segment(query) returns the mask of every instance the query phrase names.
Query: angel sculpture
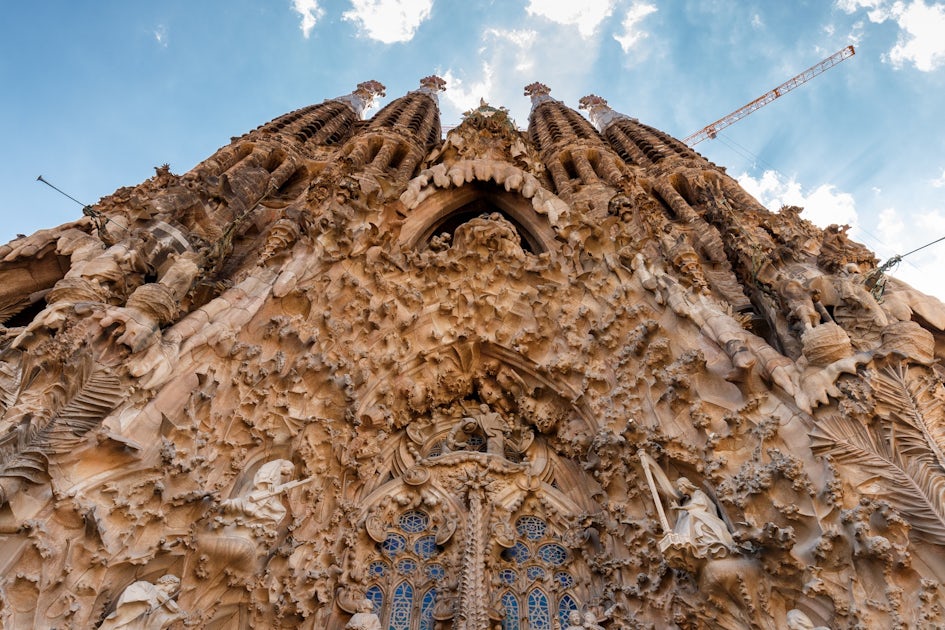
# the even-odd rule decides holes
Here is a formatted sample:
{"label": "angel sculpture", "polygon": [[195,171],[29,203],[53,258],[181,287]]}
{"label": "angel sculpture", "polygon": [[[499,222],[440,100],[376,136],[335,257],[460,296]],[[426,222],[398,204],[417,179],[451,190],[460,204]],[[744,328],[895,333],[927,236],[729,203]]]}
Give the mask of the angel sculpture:
{"label": "angel sculpture", "polygon": [[180,587],[180,579],[173,575],[165,575],[158,579],[156,584],[143,580],[128,585],[119,597],[114,611],[109,614],[100,626],[100,630],[163,630],[179,619],[185,617],[174,599]]}
{"label": "angel sculpture", "polygon": [[[638,452],[660,519],[665,534],[660,543],[661,550],[668,556],[668,560],[679,560],[685,569],[692,568],[694,560],[715,559],[728,556],[735,550],[736,544],[725,523],[719,515],[715,505],[706,493],[699,489],[686,477],[680,477],[674,486],[657,464],[644,450]],[[660,498],[660,491],[676,502],[671,508],[679,513],[671,529]],[[681,552],[687,553],[691,558],[678,557]]]}

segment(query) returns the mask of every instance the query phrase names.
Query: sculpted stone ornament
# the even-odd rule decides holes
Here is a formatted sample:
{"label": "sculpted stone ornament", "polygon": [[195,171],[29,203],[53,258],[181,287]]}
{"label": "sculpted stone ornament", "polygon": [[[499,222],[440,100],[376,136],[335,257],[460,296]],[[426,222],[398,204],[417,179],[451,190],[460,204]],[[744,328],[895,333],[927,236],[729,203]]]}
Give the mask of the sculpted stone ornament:
{"label": "sculpted stone ornament", "polygon": [[186,617],[174,599],[180,590],[180,579],[173,575],[165,575],[153,584],[147,581],[137,581],[127,587],[119,597],[114,611],[107,616],[100,626],[100,630],[163,630],[178,620]]}
{"label": "sculpted stone ornament", "polygon": [[[525,89],[533,105],[521,131],[503,107],[481,104],[444,137],[437,101],[443,79],[431,77],[362,120],[383,86],[367,81],[347,95],[301,107],[240,136],[183,176],[159,168],[155,177],[101,199],[93,216],[0,245],[0,626],[5,628],[184,627],[209,630],[363,628],[721,628],[844,628],[945,627],[945,387],[945,305],[889,276],[879,292],[875,257],[836,226],[823,231],[802,218],[800,208],[767,211],[726,173],[680,141],[590,96],[580,100],[591,121],[536,82]],[[142,580],[165,573],[180,574],[180,587]],[[606,608],[606,621],[576,612]]]}
{"label": "sculpted stone ornament", "polygon": [[[724,521],[719,517],[715,504],[686,477],[680,477],[674,486],[651,457],[641,449],[638,454],[651,490],[652,497],[662,522],[664,534],[659,547],[672,567],[693,571],[707,560],[727,557],[735,551],[736,544]],[[678,512],[675,522],[671,528],[664,512],[660,497],[660,489],[663,494],[677,501],[671,508]]]}
{"label": "sculpted stone ornament", "polygon": [[351,618],[345,626],[345,630],[381,630],[382,628],[379,618],[374,612],[374,605],[371,599],[365,599],[359,604],[358,611]]}

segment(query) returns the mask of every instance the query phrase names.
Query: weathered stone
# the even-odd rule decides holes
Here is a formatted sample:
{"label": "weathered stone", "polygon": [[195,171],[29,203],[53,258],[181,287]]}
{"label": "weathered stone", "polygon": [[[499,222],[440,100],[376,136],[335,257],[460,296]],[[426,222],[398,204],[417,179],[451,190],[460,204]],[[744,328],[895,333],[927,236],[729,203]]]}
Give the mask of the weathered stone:
{"label": "weathered stone", "polygon": [[104,198],[94,209],[109,221],[81,220],[0,247],[0,625],[11,628],[250,628],[365,629],[624,628],[939,627],[945,625],[945,398],[938,361],[945,355],[945,305],[896,281],[877,278],[874,256],[837,226],[820,231],[790,207],[771,214],[724,173],[681,142],[609,107],[600,96],[581,99],[596,127],[535,82],[527,133],[519,132],[505,110],[482,103],[442,139],[436,97],[443,80],[427,76],[420,89],[394,100],[366,122],[359,117],[384,86],[366,81],[351,94],[290,112],[242,136],[181,177],[159,167],[154,178]]}

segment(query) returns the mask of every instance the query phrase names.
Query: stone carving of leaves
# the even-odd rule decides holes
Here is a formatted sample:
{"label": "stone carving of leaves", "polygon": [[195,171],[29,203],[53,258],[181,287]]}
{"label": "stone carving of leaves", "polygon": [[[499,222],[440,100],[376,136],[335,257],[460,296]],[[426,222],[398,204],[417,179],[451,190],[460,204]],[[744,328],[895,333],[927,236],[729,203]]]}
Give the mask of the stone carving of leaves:
{"label": "stone carving of leaves", "polygon": [[[117,406],[124,394],[119,378],[106,369],[97,366],[81,370],[77,380],[80,385],[76,387],[65,403],[48,418],[34,416],[28,424],[0,439],[0,476],[22,478],[35,483],[42,482],[46,469],[47,459],[50,454],[67,452],[80,444],[88,432],[97,427],[104,417]],[[83,371],[89,372],[87,376],[83,375]]]}
{"label": "stone carving of leaves", "polygon": [[914,534],[936,544],[945,544],[945,475],[939,466],[930,465],[925,455],[930,449],[903,448],[897,440],[889,438],[896,436],[895,427],[899,423],[889,422],[878,430],[866,427],[858,420],[842,416],[825,418],[812,432],[815,452],[822,455],[830,454],[839,464],[848,464],[868,477],[857,486],[860,491],[889,502],[912,526]]}
{"label": "stone carving of leaves", "polygon": [[945,402],[941,395],[942,390],[941,383],[924,368],[909,368],[904,363],[883,369],[871,382],[877,404],[877,414],[895,424],[895,431],[890,433],[889,439],[894,440],[898,449],[923,461],[928,465],[937,467],[945,474]]}

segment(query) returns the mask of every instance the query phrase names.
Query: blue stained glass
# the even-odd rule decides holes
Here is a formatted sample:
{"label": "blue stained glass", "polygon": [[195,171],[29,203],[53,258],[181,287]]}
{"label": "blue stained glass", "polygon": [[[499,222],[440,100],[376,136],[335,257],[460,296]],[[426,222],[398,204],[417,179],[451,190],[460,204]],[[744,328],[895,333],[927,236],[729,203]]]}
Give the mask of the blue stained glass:
{"label": "blue stained glass", "polygon": [[435,605],[437,593],[436,589],[431,589],[425,593],[421,601],[420,618],[420,622],[418,630],[434,630],[434,625],[433,613]]}
{"label": "blue stained glass", "polygon": [[526,562],[530,557],[530,552],[527,546],[520,541],[517,541],[514,546],[503,551],[502,555],[505,559],[513,561],[519,564]]}
{"label": "blue stained glass", "polygon": [[544,577],[546,573],[544,569],[540,567],[536,566],[530,566],[527,568],[526,575],[528,580],[536,580],[540,579]]}
{"label": "blue stained glass", "polygon": [[438,551],[434,536],[424,536],[417,540],[414,545],[414,551],[421,559],[429,559],[436,555]]}
{"label": "blue stained glass", "polygon": [[501,600],[502,605],[505,611],[505,616],[502,625],[502,630],[520,630],[520,612],[518,600],[513,594],[507,591],[502,595]]}
{"label": "blue stained glass", "polygon": [[371,563],[369,567],[369,571],[372,575],[376,577],[381,577],[385,575],[389,567],[385,562],[376,561]]}
{"label": "blue stained glass", "polygon": [[524,537],[531,541],[535,541],[543,538],[546,532],[547,528],[545,521],[538,517],[534,516],[522,516],[516,522],[516,529],[519,535]]}
{"label": "blue stained glass", "polygon": [[514,570],[510,569],[504,569],[499,572],[499,578],[502,583],[509,585],[514,585],[518,578],[518,574]]}
{"label": "blue stained glass", "polygon": [[365,593],[365,598],[371,600],[374,606],[373,611],[374,613],[379,615],[381,611],[383,603],[383,594],[379,586],[375,585],[367,589]]}
{"label": "blue stained glass", "polygon": [[396,587],[393,595],[390,616],[389,630],[409,630],[410,626],[410,622],[413,605],[413,588],[408,582],[403,582]]}
{"label": "blue stained glass", "polygon": [[435,580],[439,580],[445,577],[445,570],[443,566],[439,564],[431,564],[426,567],[427,575],[429,579]]}
{"label": "blue stained glass", "polygon": [[413,559],[409,558],[404,558],[397,563],[397,571],[403,574],[408,575],[414,571],[417,567],[417,563]]}
{"label": "blue stained glass", "polygon": [[573,577],[569,574],[565,572],[559,572],[555,574],[555,578],[559,585],[561,589],[568,589],[573,587],[575,583]]}
{"label": "blue stained glass", "polygon": [[414,510],[404,513],[399,520],[399,526],[404,532],[412,534],[420,533],[427,529],[429,522],[429,517],[423,512]]}
{"label": "blue stained glass", "polygon": [[528,593],[528,614],[529,626],[531,630],[551,630],[551,618],[547,596],[541,590],[535,589]]}
{"label": "blue stained glass", "polygon": [[405,550],[406,546],[406,542],[405,538],[397,534],[389,533],[381,546],[381,548],[384,553],[390,557],[394,557]]}
{"label": "blue stained glass", "polygon": [[467,450],[478,451],[485,451],[486,442],[484,437],[479,435],[471,435],[466,439],[467,446]]}
{"label": "blue stained glass", "polygon": [[558,606],[558,618],[562,628],[566,628],[569,626],[568,619],[570,612],[578,609],[577,602],[568,594],[566,594],[560,598]]}
{"label": "blue stained glass", "polygon": [[560,545],[552,543],[550,544],[542,545],[538,550],[538,557],[542,560],[553,566],[559,566],[565,563],[567,559],[567,551]]}

